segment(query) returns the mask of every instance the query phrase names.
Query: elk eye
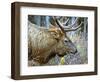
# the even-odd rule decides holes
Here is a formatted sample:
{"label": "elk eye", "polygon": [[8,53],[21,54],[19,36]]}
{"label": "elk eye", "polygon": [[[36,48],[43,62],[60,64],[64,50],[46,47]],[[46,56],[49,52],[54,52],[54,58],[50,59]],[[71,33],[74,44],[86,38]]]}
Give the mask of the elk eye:
{"label": "elk eye", "polygon": [[66,39],[65,42],[68,42]]}
{"label": "elk eye", "polygon": [[66,40],[65,38],[64,42],[68,42],[67,38]]}
{"label": "elk eye", "polygon": [[65,42],[68,42],[66,39]]}

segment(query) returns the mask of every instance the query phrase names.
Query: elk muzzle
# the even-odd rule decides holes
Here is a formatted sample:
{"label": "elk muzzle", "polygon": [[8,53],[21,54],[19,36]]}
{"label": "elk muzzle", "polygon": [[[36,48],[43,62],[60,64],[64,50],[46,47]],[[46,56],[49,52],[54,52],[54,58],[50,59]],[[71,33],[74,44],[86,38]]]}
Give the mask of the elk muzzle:
{"label": "elk muzzle", "polygon": [[77,49],[73,42],[69,39],[66,39],[65,37],[64,44],[66,47],[68,53],[72,53],[73,54],[77,53]]}

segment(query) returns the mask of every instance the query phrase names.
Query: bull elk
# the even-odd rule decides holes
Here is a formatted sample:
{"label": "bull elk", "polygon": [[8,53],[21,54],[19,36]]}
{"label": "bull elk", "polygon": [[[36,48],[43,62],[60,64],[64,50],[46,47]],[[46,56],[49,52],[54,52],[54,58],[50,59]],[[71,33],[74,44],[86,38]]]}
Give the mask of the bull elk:
{"label": "bull elk", "polygon": [[[56,26],[50,25],[50,28],[48,29],[41,27],[36,26],[38,25],[32,24],[29,20],[28,25],[28,43],[29,57],[32,57],[32,59],[35,63],[34,64],[36,63],[37,66],[37,64],[40,65],[46,63],[46,62],[48,58],[51,54],[56,54],[61,55],[63,56],[66,52],[75,54],[77,52],[77,48],[75,46],[69,38],[66,33],[66,32],[75,31],[79,28],[81,27],[82,23],[82,21],[77,27],[73,28],[72,28],[75,24],[78,19],[77,17],[75,21],[72,25],[65,26],[63,25],[62,24],[56,17],[53,17],[53,19],[55,22]],[[39,28],[36,28],[37,27]]]}

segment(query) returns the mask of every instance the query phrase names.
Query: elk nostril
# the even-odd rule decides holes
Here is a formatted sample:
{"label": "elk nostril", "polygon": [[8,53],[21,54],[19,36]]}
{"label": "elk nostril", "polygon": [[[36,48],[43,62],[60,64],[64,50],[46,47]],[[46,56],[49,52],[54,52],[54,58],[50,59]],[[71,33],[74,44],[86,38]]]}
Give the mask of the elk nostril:
{"label": "elk nostril", "polygon": [[75,54],[78,52],[77,49],[73,52],[70,53]]}

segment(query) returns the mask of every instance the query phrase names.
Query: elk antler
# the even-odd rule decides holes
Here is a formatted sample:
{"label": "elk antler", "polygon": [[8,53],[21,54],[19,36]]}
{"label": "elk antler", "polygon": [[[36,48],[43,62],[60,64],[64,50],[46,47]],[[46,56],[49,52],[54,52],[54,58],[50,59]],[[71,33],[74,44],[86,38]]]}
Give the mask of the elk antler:
{"label": "elk antler", "polygon": [[65,26],[62,25],[59,20],[55,17],[52,18],[56,21],[56,24],[60,27],[63,32],[75,31],[80,28],[83,23],[82,21],[77,27],[73,28],[71,28],[75,25],[79,18],[76,18],[75,22],[71,25]]}
{"label": "elk antler", "polygon": [[[59,24],[64,28],[70,29],[71,28],[75,25],[79,18],[76,18],[76,19],[72,25],[64,26],[63,26],[62,22],[61,24],[59,20],[58,19]],[[67,22],[67,24],[69,20],[68,18]]]}
{"label": "elk antler", "polygon": [[74,31],[75,31],[80,28],[82,27],[80,26],[84,23],[82,21],[77,27],[69,29],[68,28],[64,28],[65,32]]}

